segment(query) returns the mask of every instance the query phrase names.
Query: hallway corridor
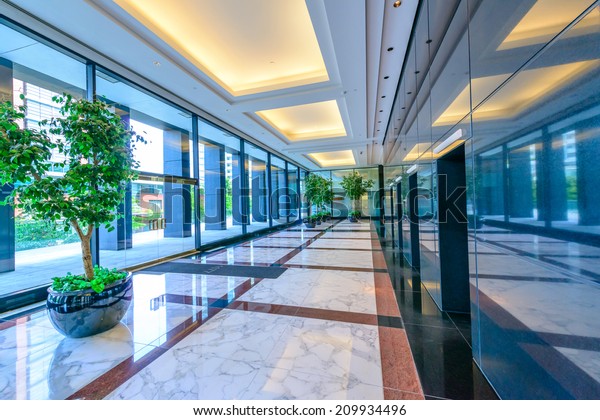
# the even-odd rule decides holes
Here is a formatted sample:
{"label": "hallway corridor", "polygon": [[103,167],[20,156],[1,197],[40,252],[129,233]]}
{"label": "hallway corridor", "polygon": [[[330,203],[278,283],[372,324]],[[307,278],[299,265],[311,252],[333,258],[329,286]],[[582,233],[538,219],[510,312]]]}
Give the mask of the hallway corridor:
{"label": "hallway corridor", "polygon": [[398,399],[420,399],[424,397],[374,224],[364,221],[359,224],[335,221],[310,230],[299,225],[231,247],[158,265],[135,273],[133,302],[121,324],[106,333],[82,339],[66,339],[53,329],[42,306],[28,313],[0,319],[0,399]]}

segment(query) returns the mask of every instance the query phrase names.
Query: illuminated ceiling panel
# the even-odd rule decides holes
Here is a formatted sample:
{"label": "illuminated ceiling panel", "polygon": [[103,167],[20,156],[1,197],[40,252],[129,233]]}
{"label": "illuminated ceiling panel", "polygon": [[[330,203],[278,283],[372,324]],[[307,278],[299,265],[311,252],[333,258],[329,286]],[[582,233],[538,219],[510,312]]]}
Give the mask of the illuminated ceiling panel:
{"label": "illuminated ceiling panel", "polygon": [[346,136],[346,132],[337,101],[335,100],[327,101],[261,111],[256,113],[285,136],[289,141],[297,141],[317,139]]}
{"label": "illuminated ceiling panel", "polygon": [[[578,77],[598,66],[600,60],[585,61],[521,71],[506,85],[473,113],[474,120],[492,120],[514,117],[530,107],[533,103],[557,90]],[[452,124],[469,112],[469,85],[463,90],[444,112],[436,119],[433,125],[438,126]],[[506,79],[511,75],[504,74],[472,79],[473,103],[478,104]]]}
{"label": "illuminated ceiling panel", "polygon": [[328,152],[316,153],[312,153],[308,155],[313,159],[318,162],[321,167],[330,167],[353,166],[356,164],[353,154],[351,150],[344,150],[342,151]]}
{"label": "illuminated ceiling panel", "polygon": [[329,80],[324,62],[306,4],[304,0],[218,0],[178,0],[176,5],[162,0],[113,0],[122,8],[152,31],[234,96],[244,95],[320,82]]}
{"label": "illuminated ceiling panel", "polygon": [[[497,50],[504,50],[543,43],[547,42],[575,19],[575,18],[592,3],[588,0],[537,0],[527,14],[523,17],[499,46]],[[596,31],[600,16],[600,8],[596,8],[565,35],[568,37],[579,36],[585,33]]]}

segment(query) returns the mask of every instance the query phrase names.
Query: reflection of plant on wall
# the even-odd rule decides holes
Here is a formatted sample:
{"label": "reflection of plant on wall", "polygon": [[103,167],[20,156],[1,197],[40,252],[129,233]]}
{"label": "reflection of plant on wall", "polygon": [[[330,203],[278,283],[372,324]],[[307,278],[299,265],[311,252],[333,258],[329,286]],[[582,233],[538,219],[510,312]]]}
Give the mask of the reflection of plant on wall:
{"label": "reflection of plant on wall", "polygon": [[374,183],[373,180],[365,180],[363,176],[358,172],[353,170],[352,172],[347,175],[344,175],[342,180],[341,185],[349,199],[351,200],[352,204],[352,211],[358,211],[356,201],[361,199],[362,196],[367,193],[369,189],[373,187]]}

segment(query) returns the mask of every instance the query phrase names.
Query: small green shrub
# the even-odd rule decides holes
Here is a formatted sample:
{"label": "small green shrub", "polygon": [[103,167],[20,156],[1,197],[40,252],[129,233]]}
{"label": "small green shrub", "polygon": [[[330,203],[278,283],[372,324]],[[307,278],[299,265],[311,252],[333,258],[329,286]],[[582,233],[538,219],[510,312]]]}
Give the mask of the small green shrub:
{"label": "small green shrub", "polygon": [[126,278],[127,274],[126,272],[118,271],[113,268],[112,270],[94,265],[94,277],[91,281],[87,279],[85,275],[74,275],[69,272],[66,276],[52,278],[53,281],[52,288],[55,292],[69,292],[88,289],[92,289],[98,293],[102,292],[106,286]]}

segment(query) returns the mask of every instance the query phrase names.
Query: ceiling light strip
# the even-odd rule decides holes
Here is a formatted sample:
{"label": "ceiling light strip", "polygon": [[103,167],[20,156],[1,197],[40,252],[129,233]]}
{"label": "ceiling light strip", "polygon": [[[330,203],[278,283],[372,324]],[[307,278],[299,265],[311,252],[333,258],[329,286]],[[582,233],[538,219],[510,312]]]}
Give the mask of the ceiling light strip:
{"label": "ceiling light strip", "polygon": [[461,128],[456,131],[440,144],[434,148],[433,153],[438,154],[444,150],[457,141],[461,140],[464,136],[464,130]]}

